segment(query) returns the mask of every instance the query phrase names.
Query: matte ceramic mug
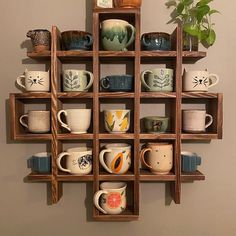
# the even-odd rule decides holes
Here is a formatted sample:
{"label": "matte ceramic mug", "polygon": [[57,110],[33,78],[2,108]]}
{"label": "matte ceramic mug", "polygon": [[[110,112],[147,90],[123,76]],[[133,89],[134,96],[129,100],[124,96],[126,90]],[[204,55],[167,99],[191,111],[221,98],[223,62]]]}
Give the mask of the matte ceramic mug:
{"label": "matte ceramic mug", "polygon": [[154,116],[150,116],[148,117],[144,117],[144,125],[146,132],[151,133],[164,133],[168,131],[169,127],[169,117]]}
{"label": "matte ceramic mug", "polygon": [[[87,133],[87,131],[89,128],[91,120],[91,109],[68,109],[64,110],[60,110],[57,115],[58,120],[60,124],[60,125],[69,131],[74,134],[80,134]],[[61,113],[62,115],[63,113],[66,118],[66,123],[64,123],[61,119]]]}
{"label": "matte ceramic mug", "polygon": [[[26,127],[31,133],[46,133],[50,131],[50,111],[28,111],[28,113],[21,116],[19,120],[22,126]],[[24,119],[27,118],[27,123],[24,122]]]}
{"label": "matte ceramic mug", "polygon": [[71,70],[64,70],[63,73],[63,91],[67,92],[86,91],[92,86],[94,79],[94,77],[92,73],[88,71],[84,70],[75,70],[69,69]]}
{"label": "matte ceramic mug", "polygon": [[126,190],[127,184],[122,182],[103,182],[100,186],[101,190],[97,191],[94,195],[94,199],[93,200],[94,204],[98,210],[105,214],[109,214],[113,215],[122,213],[126,208]]}
{"label": "matte ceramic mug", "polygon": [[46,152],[40,152],[42,153],[37,153],[35,154],[27,160],[27,165],[29,169],[30,167],[32,171],[40,173],[47,173],[51,172],[51,154]]}
{"label": "matte ceramic mug", "polygon": [[215,74],[211,74],[207,71],[184,71],[183,80],[183,91],[192,92],[207,92],[209,88],[218,84],[219,80],[219,76]]}
{"label": "matte ceramic mug", "polygon": [[[141,149],[140,155],[141,161],[144,166],[148,167],[153,174],[168,174],[172,168],[173,166],[173,146],[172,144],[164,143],[148,143],[146,149],[145,147],[142,151]],[[145,153],[148,153],[146,158]]]}
{"label": "matte ceramic mug", "polygon": [[[131,45],[134,42],[135,38],[135,30],[134,26],[133,26],[126,21],[118,19],[107,19],[109,20],[104,20],[101,24],[101,39],[104,50],[111,51],[127,51],[127,47]],[[131,31],[131,35],[129,39],[128,37],[128,29],[132,30]]]}
{"label": "matte ceramic mug", "polygon": [[123,174],[127,172],[130,167],[131,163],[131,146],[127,144],[123,143],[115,143],[113,144],[109,144],[105,145],[105,149],[100,152],[99,157],[100,162],[104,169],[110,173],[117,174]]}
{"label": "matte ceramic mug", "polygon": [[[206,110],[194,110],[190,109],[188,110],[184,110],[182,111],[183,115],[183,122],[182,127],[183,125],[183,131],[187,132],[196,133],[205,132],[208,127],[213,123],[213,118],[211,115],[207,114],[206,115]],[[209,118],[209,122],[206,123],[206,118]]]}
{"label": "matte ceramic mug", "polygon": [[[155,68],[157,69],[146,70],[141,73],[141,80],[142,84],[148,92],[149,91],[160,91],[169,92],[173,91],[173,69],[159,68]],[[147,76],[147,77],[145,76],[146,74]]]}
{"label": "matte ceramic mug", "polygon": [[181,154],[181,168],[183,172],[195,172],[197,170],[197,166],[200,165],[201,165],[201,157],[196,154],[197,153],[182,151]]}
{"label": "matte ceramic mug", "polygon": [[26,69],[24,73],[25,74],[20,76],[16,79],[16,83],[27,92],[46,92],[50,91],[50,76],[49,71],[45,72],[46,71],[29,71]]}
{"label": "matte ceramic mug", "polygon": [[[92,172],[92,149],[84,147],[79,147],[77,148],[66,149],[68,150],[59,154],[56,161],[57,163],[58,168],[62,171],[67,172],[71,174],[78,175],[86,175]],[[61,165],[61,161],[64,156],[66,156],[66,168],[63,168]]]}
{"label": "matte ceramic mug", "polygon": [[104,111],[105,129],[110,133],[124,133],[128,131],[130,126],[130,110],[106,110]]}

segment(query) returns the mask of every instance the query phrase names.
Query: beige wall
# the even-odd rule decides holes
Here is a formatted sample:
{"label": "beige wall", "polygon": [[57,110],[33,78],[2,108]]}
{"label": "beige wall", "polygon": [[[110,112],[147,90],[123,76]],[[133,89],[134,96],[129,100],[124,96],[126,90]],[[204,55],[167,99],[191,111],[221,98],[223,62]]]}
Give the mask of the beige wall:
{"label": "beige wall", "polygon": [[[221,83],[212,90],[224,92],[224,139],[206,144],[185,144],[184,149],[195,151],[203,156],[203,163],[200,170],[206,174],[206,181],[183,184],[182,189],[182,205],[166,204],[165,184],[159,183],[149,183],[141,184],[140,213],[140,218],[139,222],[123,223],[99,223],[88,221],[91,211],[91,206],[86,209],[85,204],[91,200],[91,186],[82,183],[78,184],[64,184],[64,195],[60,202],[54,206],[47,205],[47,193],[46,184],[24,183],[24,178],[28,173],[26,166],[26,158],[35,153],[46,149],[44,144],[37,144],[17,143],[7,140],[6,124],[8,125],[9,115],[6,104],[10,92],[18,92],[14,84],[16,76],[23,72],[26,67],[30,69],[44,69],[44,65],[35,64],[30,60],[26,60],[25,35],[29,29],[40,28],[46,28],[50,29],[52,25],[57,25],[61,31],[71,29],[91,29],[91,25],[85,28],[85,22],[91,23],[91,12],[88,7],[88,13],[86,22],[86,0],[69,0],[65,1],[47,0],[36,1],[32,0],[0,0],[0,7],[1,11],[0,18],[1,33],[0,48],[0,63],[1,73],[0,86],[1,106],[0,143],[1,147],[0,170],[0,184],[1,188],[0,199],[0,235],[4,236],[55,235],[59,236],[68,235],[132,235],[187,236],[216,236],[220,235],[235,236],[236,232],[235,216],[236,208],[236,190],[235,186],[236,174],[235,135],[236,131],[235,124],[236,81],[235,74],[236,30],[235,32],[236,18],[235,10],[236,4],[232,0],[230,4],[225,1],[216,0],[213,5],[223,13],[214,17],[216,23],[217,41],[215,45],[208,50],[208,57],[186,68],[203,69],[207,68],[212,72],[219,74],[221,78]],[[144,0],[142,8],[142,32],[155,31],[165,31],[170,32],[174,29],[173,25],[165,25],[169,18],[169,11],[165,9],[163,0]]]}

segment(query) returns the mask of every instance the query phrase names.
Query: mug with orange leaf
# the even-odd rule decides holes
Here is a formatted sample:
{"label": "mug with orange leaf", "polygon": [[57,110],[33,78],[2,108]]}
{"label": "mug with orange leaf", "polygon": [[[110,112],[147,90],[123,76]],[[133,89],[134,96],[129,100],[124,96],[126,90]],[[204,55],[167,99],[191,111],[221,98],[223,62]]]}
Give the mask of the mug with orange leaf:
{"label": "mug with orange leaf", "polygon": [[100,152],[99,159],[101,164],[104,168],[104,169],[110,173],[117,174],[123,174],[127,172],[131,165],[131,146],[127,144],[123,143],[112,143],[114,144],[109,144],[105,145],[105,149]]}

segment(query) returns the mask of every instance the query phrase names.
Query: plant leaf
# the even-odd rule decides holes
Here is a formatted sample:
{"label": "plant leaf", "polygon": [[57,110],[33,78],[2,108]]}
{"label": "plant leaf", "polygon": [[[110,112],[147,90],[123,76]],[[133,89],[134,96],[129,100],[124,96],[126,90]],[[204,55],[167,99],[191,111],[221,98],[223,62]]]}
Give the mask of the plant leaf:
{"label": "plant leaf", "polygon": [[184,8],[184,5],[181,1],[177,6],[176,11],[177,9],[177,14],[179,15],[183,12]]}
{"label": "plant leaf", "polygon": [[185,24],[183,28],[184,32],[185,32],[193,36],[194,36],[198,37],[199,35],[199,29],[196,25],[190,24]]}
{"label": "plant leaf", "polygon": [[210,9],[211,8],[207,5],[203,5],[205,6],[200,6],[198,9],[197,14],[196,12],[196,17],[198,21],[198,23],[200,23],[204,17],[205,16],[209,13]]}
{"label": "plant leaf", "polygon": [[167,8],[173,7],[171,6],[176,6],[177,4],[175,0],[170,0],[164,4],[168,7]]}
{"label": "plant leaf", "polygon": [[216,14],[214,13],[219,13],[219,14],[221,13],[217,10],[214,9],[209,11],[209,15]]}
{"label": "plant leaf", "polygon": [[208,4],[214,0],[200,0],[197,4],[196,6],[204,6]]}
{"label": "plant leaf", "polygon": [[183,0],[183,4],[186,6],[188,6],[192,4],[193,2],[193,0]]}
{"label": "plant leaf", "polygon": [[214,30],[212,29],[211,28],[208,36],[205,40],[208,45],[211,46],[213,45],[216,39],[216,34]]}

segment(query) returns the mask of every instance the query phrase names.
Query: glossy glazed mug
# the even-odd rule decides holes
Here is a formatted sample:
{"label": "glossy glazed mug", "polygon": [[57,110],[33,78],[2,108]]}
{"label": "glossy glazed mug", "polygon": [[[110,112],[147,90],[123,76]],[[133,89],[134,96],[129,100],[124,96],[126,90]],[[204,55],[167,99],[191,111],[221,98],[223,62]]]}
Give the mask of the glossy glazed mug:
{"label": "glossy glazed mug", "polygon": [[126,190],[127,184],[123,182],[103,182],[100,186],[101,190],[97,191],[94,195],[94,199],[93,200],[94,204],[98,210],[105,214],[109,214],[113,215],[122,213],[126,208]]}
{"label": "glossy glazed mug", "polygon": [[[109,20],[104,20],[101,24],[101,39],[104,50],[111,51],[127,51],[127,48],[134,42],[135,38],[135,30],[134,26],[133,26],[126,21],[118,19],[107,19]],[[128,29],[132,30],[131,31],[131,35],[129,39],[128,37]]]}
{"label": "glossy glazed mug", "polygon": [[184,172],[194,172],[196,171],[198,166],[201,165],[201,157],[196,154],[197,153],[182,151],[181,154],[181,170]]}
{"label": "glossy glazed mug", "polygon": [[109,144],[105,145],[105,149],[101,151],[99,155],[99,159],[101,164],[107,172],[115,174],[123,174],[127,172],[131,165],[131,146],[127,144],[123,143],[116,143],[112,144]]}
{"label": "glossy glazed mug", "polygon": [[[92,149],[84,147],[79,147],[77,148],[73,148],[67,149],[67,151],[59,154],[56,161],[57,163],[58,168],[62,171],[67,172],[74,175],[86,175],[92,172]],[[61,165],[61,161],[63,157],[65,157],[66,155],[66,168],[63,168]]]}
{"label": "glossy glazed mug", "polygon": [[[27,128],[29,132],[34,133],[46,133],[50,131],[50,111],[28,111],[28,113],[21,116],[19,120],[21,125]],[[23,121],[26,117],[27,119],[27,123]]]}
{"label": "glossy glazed mug", "polygon": [[[69,131],[73,134],[80,134],[87,133],[87,131],[89,128],[91,120],[91,109],[67,109],[65,110],[60,110],[57,115],[58,120],[61,126]],[[63,113],[66,118],[66,123],[65,123],[61,120],[61,116]]]}
{"label": "glossy glazed mug", "polygon": [[183,91],[190,92],[207,92],[209,88],[218,84],[219,80],[219,76],[215,74],[212,74],[207,71],[184,71],[183,80]]}
{"label": "glossy glazed mug", "polygon": [[[182,119],[182,123],[183,131],[193,133],[198,133],[205,132],[208,127],[213,124],[213,117],[205,112],[207,111],[205,110],[200,110],[202,109],[197,110],[193,109],[188,109],[190,110],[183,110],[182,113],[183,117]],[[209,122],[206,123],[206,118],[209,118]]]}
{"label": "glossy glazed mug", "polygon": [[[141,162],[144,166],[148,167],[153,174],[168,174],[172,168],[173,166],[173,146],[172,144],[164,143],[148,143],[146,148],[142,149],[140,153]],[[147,153],[147,155],[145,158],[145,153]]]}
{"label": "glossy glazed mug", "polygon": [[42,153],[37,153],[35,154],[27,160],[27,165],[29,169],[30,167],[32,171],[40,173],[47,173],[51,172],[51,154],[46,152],[40,152]]}
{"label": "glossy glazed mug", "polygon": [[17,76],[16,83],[27,92],[46,92],[50,91],[50,76],[49,71],[45,72],[46,71],[29,71],[26,69],[24,73],[25,74],[18,77]]}
{"label": "glossy glazed mug", "polygon": [[[146,70],[141,73],[141,81],[143,86],[144,86],[147,91],[160,91],[169,92],[173,91],[173,69],[159,68],[155,68],[157,69]],[[147,78],[146,76],[147,74]]]}
{"label": "glossy glazed mug", "polygon": [[144,117],[144,125],[146,132],[151,133],[164,133],[168,131],[169,129],[169,121],[170,121],[169,117],[155,116],[151,116],[147,117]]}
{"label": "glossy glazed mug", "polygon": [[106,110],[104,111],[105,129],[110,133],[125,133],[129,130],[130,124],[130,110]]}
{"label": "glossy glazed mug", "polygon": [[87,91],[92,86],[94,79],[94,77],[92,73],[88,71],[84,70],[74,70],[70,69],[68,70],[64,70],[63,73],[63,91],[68,92]]}

